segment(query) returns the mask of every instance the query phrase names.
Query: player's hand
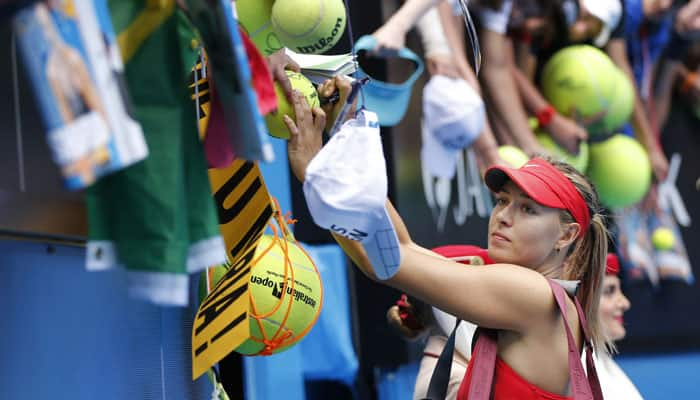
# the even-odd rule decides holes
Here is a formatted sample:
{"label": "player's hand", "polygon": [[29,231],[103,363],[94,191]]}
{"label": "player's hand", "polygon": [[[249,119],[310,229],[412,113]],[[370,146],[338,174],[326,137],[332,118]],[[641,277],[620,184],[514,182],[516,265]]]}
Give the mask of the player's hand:
{"label": "player's hand", "polygon": [[586,130],[574,121],[558,113],[555,113],[550,123],[545,128],[551,135],[553,139],[565,149],[568,153],[578,155],[580,143],[588,139],[588,135]]}
{"label": "player's hand", "polygon": [[322,147],[322,134],[326,121],[326,116],[324,112],[321,108],[310,108],[304,96],[299,92],[295,90],[292,95],[292,102],[297,121],[292,120],[288,115],[284,115],[283,119],[290,133],[287,148],[291,170],[300,182],[304,182],[306,168],[313,158]]}
{"label": "player's hand", "polygon": [[653,146],[655,147],[649,153],[649,157],[651,165],[652,170],[657,181],[661,182],[666,179],[668,174],[669,164],[668,160],[662,150],[662,149],[657,146]]}
{"label": "player's hand", "polygon": [[403,29],[391,20],[390,20],[372,34],[378,44],[372,52],[373,53],[378,53],[384,51],[397,51],[405,47],[405,38],[407,31]]}
{"label": "player's hand", "polygon": [[285,70],[290,70],[296,72],[300,72],[300,66],[290,57],[286,53],[284,48],[283,48],[271,54],[267,58],[268,64],[274,80],[279,83],[283,90],[288,101],[292,104],[293,98],[293,94],[292,96],[293,89],[286,73]]}
{"label": "player's hand", "polygon": [[[324,104],[322,108],[328,117],[326,121],[326,131],[330,130],[342,108],[346,103],[352,88],[352,86],[349,79],[341,75],[337,75],[333,78],[327,80],[318,86],[317,90],[320,98],[329,98],[337,91],[339,96],[337,102]],[[356,98],[347,114],[347,118],[352,118],[355,114],[355,110],[357,99]]]}

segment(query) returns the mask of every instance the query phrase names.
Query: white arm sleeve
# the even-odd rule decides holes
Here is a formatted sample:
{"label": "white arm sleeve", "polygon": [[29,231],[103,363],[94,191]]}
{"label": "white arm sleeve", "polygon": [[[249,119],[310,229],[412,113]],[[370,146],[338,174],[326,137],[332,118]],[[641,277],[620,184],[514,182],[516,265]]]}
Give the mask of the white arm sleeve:
{"label": "white arm sleeve", "polygon": [[437,9],[433,7],[418,20],[417,27],[422,39],[426,57],[436,54],[451,54],[450,48],[445,35]]}

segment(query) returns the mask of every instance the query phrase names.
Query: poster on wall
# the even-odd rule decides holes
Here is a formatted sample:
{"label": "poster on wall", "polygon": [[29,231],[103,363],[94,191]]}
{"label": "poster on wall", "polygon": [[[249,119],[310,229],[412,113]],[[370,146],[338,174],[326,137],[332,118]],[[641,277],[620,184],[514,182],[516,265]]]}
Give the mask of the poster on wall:
{"label": "poster on wall", "polygon": [[0,74],[5,78],[0,81],[0,90],[7,95],[0,97],[0,233],[5,236],[16,237],[38,237],[74,241],[82,240],[86,236],[87,226],[84,203],[81,192],[68,192],[63,185],[63,179],[53,160],[45,138],[44,128],[26,72],[22,70],[18,47],[12,46],[11,23],[0,25],[0,40],[7,46],[0,46]]}

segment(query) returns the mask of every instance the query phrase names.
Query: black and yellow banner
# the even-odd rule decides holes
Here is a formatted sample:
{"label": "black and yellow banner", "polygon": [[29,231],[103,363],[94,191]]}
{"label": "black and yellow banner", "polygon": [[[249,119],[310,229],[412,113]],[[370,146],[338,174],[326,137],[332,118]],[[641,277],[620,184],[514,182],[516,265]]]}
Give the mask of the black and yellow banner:
{"label": "black and yellow banner", "polygon": [[[220,281],[202,302],[195,318],[192,334],[192,367],[193,379],[196,379],[245,341],[250,335],[248,314],[249,302],[248,286],[250,271],[250,265],[261,237],[273,213],[272,202],[257,164],[243,160],[236,160],[227,168],[209,170],[210,185],[217,209],[221,233],[225,242],[231,267]],[[205,136],[208,123],[210,99],[209,81],[206,71],[206,55],[202,51],[202,56],[192,70],[192,76],[190,88],[192,101],[197,109],[201,139]]]}
{"label": "black and yellow banner", "polygon": [[271,200],[257,164],[237,159],[228,169],[209,169],[210,182],[219,217],[221,232],[225,241],[231,266],[222,279],[200,305],[193,325],[192,340],[193,380],[198,377],[240,345],[249,337],[249,322],[247,314],[249,306],[248,286],[250,271],[250,265],[261,237],[273,212]]}

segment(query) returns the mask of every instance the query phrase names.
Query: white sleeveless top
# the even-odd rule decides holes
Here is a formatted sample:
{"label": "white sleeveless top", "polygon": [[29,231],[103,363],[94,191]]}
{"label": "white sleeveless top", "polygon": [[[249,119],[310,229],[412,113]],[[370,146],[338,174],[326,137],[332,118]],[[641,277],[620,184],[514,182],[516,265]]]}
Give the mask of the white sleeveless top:
{"label": "white sleeveless top", "polygon": [[594,360],[604,398],[609,399],[642,400],[643,398],[635,386],[625,373],[609,355],[600,355],[594,354]]}

